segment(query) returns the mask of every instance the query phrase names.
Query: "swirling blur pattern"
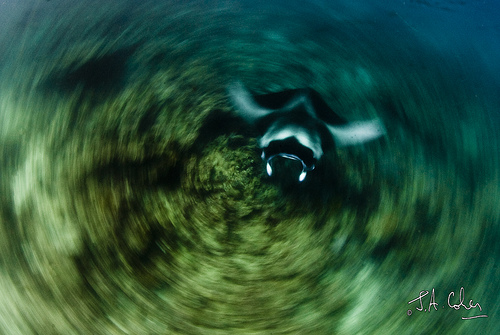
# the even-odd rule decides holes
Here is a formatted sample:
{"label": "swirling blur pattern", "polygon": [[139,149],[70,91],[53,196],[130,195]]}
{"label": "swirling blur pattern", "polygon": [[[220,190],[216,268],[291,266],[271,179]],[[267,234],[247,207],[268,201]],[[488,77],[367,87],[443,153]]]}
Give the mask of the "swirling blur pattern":
{"label": "swirling blur pattern", "polygon": [[[7,0],[0,2],[0,310],[0,334],[465,334],[497,334],[500,328],[499,209],[500,44],[499,5],[492,1],[223,1]],[[226,86],[237,79],[256,94],[306,87],[314,88],[335,112],[351,121],[380,118],[387,131],[383,137],[362,145],[328,150],[302,184],[269,179],[254,136],[228,101]]]}

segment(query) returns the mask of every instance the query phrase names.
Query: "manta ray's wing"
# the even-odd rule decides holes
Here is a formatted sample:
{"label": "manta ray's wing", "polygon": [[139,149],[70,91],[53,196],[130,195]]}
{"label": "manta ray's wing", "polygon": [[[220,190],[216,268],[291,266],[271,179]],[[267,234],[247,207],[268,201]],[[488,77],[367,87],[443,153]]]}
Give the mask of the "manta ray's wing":
{"label": "manta ray's wing", "polygon": [[301,103],[303,103],[304,89],[288,89],[286,90],[259,95],[254,97],[255,100],[259,105],[268,109],[285,111],[286,110],[290,110],[292,109]]}
{"label": "manta ray's wing", "polygon": [[[310,129],[305,125],[324,124],[331,134],[337,146],[346,146],[359,144],[373,140],[385,134],[385,130],[381,121],[377,119],[373,120],[350,122],[334,112],[316,91],[310,88],[292,89],[260,95],[254,97],[244,86],[241,82],[237,81],[231,84],[228,88],[229,97],[243,119],[254,125],[262,119],[274,113],[281,123],[266,124],[267,129],[261,140],[261,146],[267,146],[270,141],[283,139],[284,134],[301,138],[301,133],[315,133],[316,129]],[[292,119],[299,120],[304,124],[300,127],[291,127]],[[306,141],[300,143],[310,148],[312,144]],[[305,131],[292,134],[291,130],[301,129]],[[321,147],[321,140],[316,141]]]}
{"label": "manta ray's wing", "polygon": [[329,106],[323,99],[319,93],[313,89],[309,88],[306,91],[307,100],[306,104],[309,104],[312,111],[314,111],[314,116],[318,119],[325,123],[333,125],[347,125],[348,121],[333,111]]}
{"label": "manta ray's wing", "polygon": [[375,120],[351,122],[345,125],[341,125],[335,126],[327,124],[326,125],[329,131],[333,137],[337,146],[345,146],[361,144],[362,143],[373,140],[385,134],[385,129],[382,122],[376,118]]}
{"label": "manta ray's wing", "polygon": [[348,121],[333,111],[323,99],[317,91],[311,88],[300,88],[296,89],[291,89],[255,96],[254,97],[255,102],[267,109],[284,112],[291,112],[301,110],[306,112],[308,118],[314,119],[334,125],[344,125],[348,123]]}
{"label": "manta ray's wing", "polygon": [[315,107],[328,108],[316,92],[310,89],[287,89],[282,91],[274,92],[253,96],[240,81],[231,83],[228,88],[229,97],[232,103],[238,110],[241,117],[250,123],[255,123],[260,119],[276,112],[283,114],[294,111],[300,110],[300,106],[308,114],[310,118],[317,118]]}
{"label": "manta ray's wing", "polygon": [[253,124],[260,119],[276,111],[268,108],[261,106],[255,101],[250,92],[246,89],[242,83],[238,81],[231,84],[228,88],[228,93],[231,101],[234,106],[238,111],[239,115],[246,121]]}

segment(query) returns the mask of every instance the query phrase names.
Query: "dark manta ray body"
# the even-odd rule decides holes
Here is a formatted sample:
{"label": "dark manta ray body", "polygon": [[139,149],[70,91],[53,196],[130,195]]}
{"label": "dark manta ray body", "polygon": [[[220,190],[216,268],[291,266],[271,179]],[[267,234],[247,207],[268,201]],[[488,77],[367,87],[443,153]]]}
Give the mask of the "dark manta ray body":
{"label": "dark manta ray body", "polygon": [[260,137],[258,141],[259,145],[262,150],[262,158],[266,163],[266,169],[269,176],[273,174],[272,161],[277,157],[298,161],[302,164],[302,170],[299,176],[299,182],[304,180],[308,172],[314,169],[316,163],[322,156],[325,151],[333,145],[342,146],[359,144],[376,138],[384,134],[384,128],[379,120],[349,122],[332,111],[317,92],[309,88],[286,90],[262,95],[252,96],[240,81],[229,86],[229,94],[232,102],[242,118],[255,128]]}

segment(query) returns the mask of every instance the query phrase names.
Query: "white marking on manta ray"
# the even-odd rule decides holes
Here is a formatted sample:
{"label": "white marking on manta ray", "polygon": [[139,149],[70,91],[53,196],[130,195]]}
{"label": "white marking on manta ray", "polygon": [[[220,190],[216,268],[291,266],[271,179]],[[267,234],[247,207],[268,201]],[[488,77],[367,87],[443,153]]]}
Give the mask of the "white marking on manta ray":
{"label": "white marking on manta ray", "polygon": [[250,93],[243,85],[240,81],[238,81],[230,85],[228,89],[229,95],[231,99],[233,104],[239,107],[239,114],[248,122],[252,122],[256,119],[261,118],[276,111],[268,109],[262,107],[256,103]]}
{"label": "white marking on manta ray", "polygon": [[319,120],[316,115],[316,112],[313,107],[311,103],[309,98],[304,94],[300,94],[295,97],[288,103],[282,108],[278,111],[282,111],[291,110],[302,104],[304,105],[305,109],[309,116],[317,120]]}
{"label": "white marking on manta ray", "polygon": [[289,138],[294,138],[302,145],[312,150],[313,152],[313,158],[318,159],[323,155],[323,151],[321,147],[321,141],[318,135],[314,134],[310,131],[303,127],[292,125],[288,125],[283,127],[279,127],[274,123],[259,141],[259,146],[263,148],[267,147],[271,141],[279,140],[283,140]]}
{"label": "white marking on manta ray", "polygon": [[269,160],[266,165],[266,170],[268,175],[271,176],[272,174],[272,168],[269,162]]}
{"label": "white marking on manta ray", "polygon": [[238,81],[231,84],[228,88],[228,92],[233,104],[234,105],[239,107],[239,113],[246,121],[250,122],[276,112],[281,112],[293,109],[299,105],[303,104],[309,116],[315,119],[317,119],[316,113],[308,97],[304,94],[299,94],[292,99],[285,105],[281,108],[274,110],[264,108],[255,102],[251,94],[240,81]]}
{"label": "white marking on manta ray", "polygon": [[385,128],[380,120],[376,119],[376,120],[350,122],[349,124],[341,126],[333,126],[326,124],[327,127],[334,138],[335,142],[338,146],[344,146],[360,144],[369,141],[373,140],[385,134]]}

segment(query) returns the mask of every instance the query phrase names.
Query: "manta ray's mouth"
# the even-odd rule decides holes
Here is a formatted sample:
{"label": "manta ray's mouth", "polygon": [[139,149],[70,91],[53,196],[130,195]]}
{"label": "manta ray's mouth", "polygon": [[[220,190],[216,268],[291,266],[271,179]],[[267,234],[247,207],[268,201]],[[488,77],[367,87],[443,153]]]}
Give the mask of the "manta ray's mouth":
{"label": "manta ray's mouth", "polygon": [[[271,156],[267,159],[266,164],[266,171],[269,176],[272,176],[273,170],[272,165],[272,161],[276,158],[278,157],[283,158],[290,160],[299,162],[301,164],[302,168],[301,172],[298,179],[300,183],[301,182],[306,178],[307,174],[308,171],[312,171],[315,167],[315,165],[313,164],[308,166],[305,163],[301,158],[296,155],[292,154],[283,153],[279,153]],[[264,151],[262,155],[262,156],[263,160],[265,157]]]}
{"label": "manta ray's mouth", "polygon": [[313,152],[310,148],[304,146],[294,137],[290,137],[283,140],[273,140],[268,146],[263,149],[261,157],[266,164],[266,171],[269,176],[273,176],[273,171],[277,170],[280,175],[296,175],[295,171],[301,171],[298,177],[298,181],[301,182],[306,178],[308,172],[314,170],[316,162]]}

